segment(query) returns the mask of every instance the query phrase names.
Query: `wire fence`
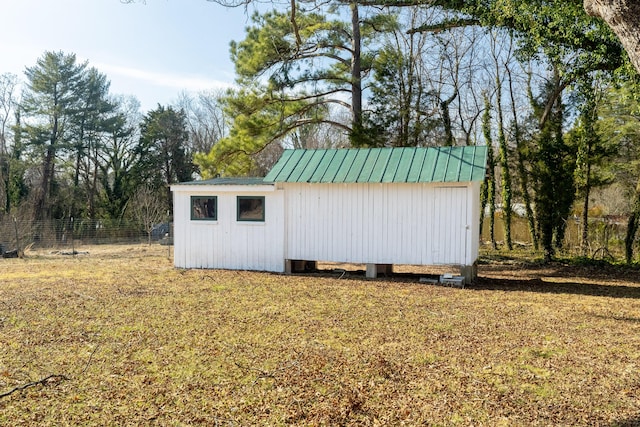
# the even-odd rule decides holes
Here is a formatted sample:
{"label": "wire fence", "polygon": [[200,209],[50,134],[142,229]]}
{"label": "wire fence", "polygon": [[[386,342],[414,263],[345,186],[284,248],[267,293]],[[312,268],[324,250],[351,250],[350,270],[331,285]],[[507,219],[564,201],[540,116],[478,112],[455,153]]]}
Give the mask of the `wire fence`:
{"label": "wire fence", "polygon": [[[131,222],[113,222],[91,219],[35,221],[18,217],[5,215],[0,218],[0,255],[16,256],[27,249],[71,249],[75,246],[87,245],[136,244],[155,243],[165,245],[173,245],[173,224],[168,222],[156,224],[148,229],[139,223]],[[626,218],[595,218],[590,221],[588,255],[594,258],[624,259],[624,242],[626,231]],[[577,218],[568,221],[565,239],[565,250],[574,255],[581,254],[581,242],[582,226]],[[517,217],[512,224],[512,237],[517,246],[531,247],[531,241],[525,218]],[[500,217],[496,217],[495,238],[502,247],[504,243],[503,226]],[[488,228],[488,220],[485,218],[481,239],[484,247],[490,247],[490,234]],[[638,236],[634,246],[638,250]]]}
{"label": "wire fence", "polygon": [[69,219],[38,221],[5,216],[0,221],[0,254],[18,254],[28,248],[49,248],[56,249],[71,248],[82,245],[157,243],[162,244],[172,244],[172,223],[161,223],[154,225],[148,232],[142,225],[131,222],[110,223],[105,221],[90,219]]}

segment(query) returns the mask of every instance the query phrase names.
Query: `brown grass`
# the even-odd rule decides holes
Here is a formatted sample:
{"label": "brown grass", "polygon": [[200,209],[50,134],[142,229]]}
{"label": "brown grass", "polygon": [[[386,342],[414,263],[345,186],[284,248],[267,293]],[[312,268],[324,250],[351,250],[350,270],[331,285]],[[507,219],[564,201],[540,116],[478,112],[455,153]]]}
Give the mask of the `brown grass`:
{"label": "brown grass", "polygon": [[0,398],[0,425],[205,425],[209,426],[288,425],[639,425],[640,421],[640,284],[636,271],[581,268],[558,265],[543,267],[501,263],[481,265],[479,283],[465,290],[418,284],[414,276],[368,281],[355,274],[327,273],[319,275],[296,276],[230,271],[174,270],[164,247],[80,247],[90,253],[74,257],[31,252],[26,259],[0,260],[0,394],[52,374],[61,375]]}

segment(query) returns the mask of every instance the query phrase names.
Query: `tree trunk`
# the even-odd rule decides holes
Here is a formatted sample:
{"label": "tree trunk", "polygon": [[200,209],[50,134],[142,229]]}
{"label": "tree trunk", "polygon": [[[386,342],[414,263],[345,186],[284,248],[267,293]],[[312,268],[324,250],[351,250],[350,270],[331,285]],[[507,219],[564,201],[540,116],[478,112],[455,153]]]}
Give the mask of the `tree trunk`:
{"label": "tree trunk", "polygon": [[625,256],[627,264],[631,264],[633,261],[633,252],[635,239],[640,221],[640,180],[639,180],[635,190],[633,210],[629,218],[627,227],[627,231],[625,239]]}
{"label": "tree trunk", "polygon": [[499,67],[496,60],[496,103],[498,126],[499,154],[500,158],[501,173],[503,225],[505,236],[505,240],[508,250],[513,250],[511,233],[512,213],[512,201],[511,178],[508,159],[508,150],[506,138],[504,130],[504,123],[502,107],[502,83],[499,72]]}
{"label": "tree trunk", "polygon": [[588,224],[589,216],[589,207],[590,185],[590,165],[587,165],[587,175],[586,180],[587,180],[584,191],[583,209],[582,216],[582,224],[583,224],[581,240],[581,252],[584,257],[588,254],[589,242],[588,236],[589,234],[589,228]]}
{"label": "tree trunk", "polygon": [[633,65],[640,73],[640,2],[637,0],[584,0],[583,4],[586,11],[589,15],[603,19],[616,35],[617,35],[628,54]]}
{"label": "tree trunk", "polygon": [[531,204],[531,197],[529,191],[528,173],[526,169],[521,136],[518,118],[518,113],[516,107],[516,103],[513,85],[513,80],[511,72],[508,66],[505,67],[508,78],[512,112],[513,117],[514,141],[516,146],[517,162],[517,170],[520,183],[520,188],[526,212],[528,226],[534,249],[537,251],[539,247],[538,243],[538,239],[533,211]]}
{"label": "tree trunk", "polygon": [[453,134],[449,106],[455,99],[458,93],[456,89],[453,94],[449,98],[445,100],[440,102],[445,138],[444,145],[447,146],[451,146],[455,145],[455,142]]}
{"label": "tree trunk", "polygon": [[493,151],[493,146],[491,132],[491,127],[490,102],[488,97],[485,93],[484,100],[485,109],[482,120],[482,128],[486,146],[487,146],[487,169],[484,184],[487,188],[482,190],[487,192],[482,204],[482,211],[481,215],[484,215],[484,210],[487,203],[489,204],[490,236],[491,243],[494,250],[498,248],[495,239],[495,163]]}
{"label": "tree trunk", "polygon": [[352,34],[352,58],[351,75],[352,97],[352,117],[354,128],[360,130],[362,126],[362,93],[361,70],[361,40],[358,5],[356,1],[350,4],[351,12]]}

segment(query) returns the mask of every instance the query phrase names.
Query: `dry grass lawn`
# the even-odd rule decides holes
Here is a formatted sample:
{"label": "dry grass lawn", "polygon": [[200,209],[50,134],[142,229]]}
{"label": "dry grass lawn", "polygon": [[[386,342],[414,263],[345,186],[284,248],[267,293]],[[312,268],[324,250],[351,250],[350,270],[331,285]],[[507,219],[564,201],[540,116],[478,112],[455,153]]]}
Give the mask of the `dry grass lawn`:
{"label": "dry grass lawn", "polygon": [[501,263],[480,265],[480,281],[466,290],[419,284],[416,276],[366,281],[356,275],[329,271],[323,275],[293,276],[260,273],[174,269],[164,247],[80,247],[90,253],[76,256],[32,252],[24,259],[0,259],[0,425],[96,425],[220,426],[279,425],[447,426],[451,425],[640,426],[640,276],[637,271],[609,268],[545,267]]}

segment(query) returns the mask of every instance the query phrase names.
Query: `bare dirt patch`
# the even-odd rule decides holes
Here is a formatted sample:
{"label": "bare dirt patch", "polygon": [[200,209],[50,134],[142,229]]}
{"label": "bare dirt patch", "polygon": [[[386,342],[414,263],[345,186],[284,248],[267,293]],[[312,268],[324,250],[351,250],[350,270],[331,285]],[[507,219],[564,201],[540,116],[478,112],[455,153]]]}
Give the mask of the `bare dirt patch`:
{"label": "bare dirt patch", "polygon": [[45,252],[29,253],[26,259],[0,260],[0,394],[51,375],[61,375],[0,398],[0,425],[541,425],[638,425],[640,418],[640,286],[635,271],[610,267],[542,266],[511,262],[481,264],[479,281],[471,287],[460,289],[420,284],[409,275],[375,280],[332,271],[323,274],[292,276],[250,272],[173,269],[164,246],[78,248],[89,253],[81,256],[63,256]]}

